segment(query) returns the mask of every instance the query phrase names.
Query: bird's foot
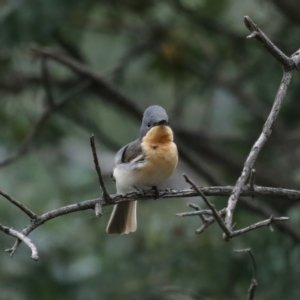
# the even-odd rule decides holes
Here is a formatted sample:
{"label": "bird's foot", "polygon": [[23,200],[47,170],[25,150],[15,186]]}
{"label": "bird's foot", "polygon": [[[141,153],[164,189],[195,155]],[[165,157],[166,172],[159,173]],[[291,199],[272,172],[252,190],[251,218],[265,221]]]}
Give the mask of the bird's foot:
{"label": "bird's foot", "polygon": [[134,189],[140,194],[142,195],[140,196],[145,196],[146,194],[145,190],[142,189],[135,186],[134,185]]}
{"label": "bird's foot", "polygon": [[154,197],[155,200],[159,198],[160,197],[159,192],[156,186],[153,186],[152,189],[154,190],[155,194],[155,199]]}

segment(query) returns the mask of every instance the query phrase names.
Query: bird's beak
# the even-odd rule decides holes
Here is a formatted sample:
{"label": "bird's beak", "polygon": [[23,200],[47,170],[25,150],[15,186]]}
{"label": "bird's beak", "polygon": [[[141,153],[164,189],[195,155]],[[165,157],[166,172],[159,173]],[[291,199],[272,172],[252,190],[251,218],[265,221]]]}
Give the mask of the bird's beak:
{"label": "bird's beak", "polygon": [[168,122],[166,120],[162,120],[157,122],[156,121],[155,126],[165,125],[168,125]]}

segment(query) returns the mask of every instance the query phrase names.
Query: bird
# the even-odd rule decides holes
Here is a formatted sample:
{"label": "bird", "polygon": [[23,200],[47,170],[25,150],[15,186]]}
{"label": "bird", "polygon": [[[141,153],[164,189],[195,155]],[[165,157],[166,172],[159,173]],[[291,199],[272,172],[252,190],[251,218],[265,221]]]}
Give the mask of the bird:
{"label": "bird", "polygon": [[[115,167],[113,171],[113,177],[116,183],[116,189],[118,194],[122,194],[135,191],[144,191],[148,189],[154,189],[158,193],[157,187],[169,178],[175,171],[178,161],[178,152],[176,144],[174,142],[173,132],[168,123],[168,116],[164,108],[158,105],[154,105],[149,107],[144,111],[139,138],[121,148],[117,153],[115,157]],[[110,217],[106,230],[108,234],[126,234],[136,231],[137,227],[136,213],[137,201],[126,201],[115,205]]]}

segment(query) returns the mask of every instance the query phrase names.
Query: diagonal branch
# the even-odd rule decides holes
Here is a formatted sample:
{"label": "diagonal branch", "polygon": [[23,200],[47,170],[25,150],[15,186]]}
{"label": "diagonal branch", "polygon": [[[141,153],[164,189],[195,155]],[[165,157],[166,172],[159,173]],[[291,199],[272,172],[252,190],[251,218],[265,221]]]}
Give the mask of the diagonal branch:
{"label": "diagonal branch", "polygon": [[245,17],[245,24],[253,34],[259,41],[263,43],[270,53],[280,61],[280,63],[284,65],[285,69],[278,91],[275,97],[274,103],[270,113],[263,127],[261,134],[253,146],[244,164],[244,167],[242,173],[237,181],[232,193],[228,200],[227,211],[225,222],[228,229],[231,229],[232,223],[233,213],[242,190],[248,178],[260,151],[267,141],[272,132],[273,125],[279,113],[283,100],[286,95],[287,89],[291,81],[293,68],[296,66],[300,59],[300,57],[295,59],[290,58],[287,60],[283,53],[279,52],[277,47],[271,43],[271,42],[250,19],[249,17]]}
{"label": "diagonal branch", "polygon": [[110,200],[110,197],[107,191],[101,174],[101,170],[98,159],[96,151],[94,135],[93,134],[90,138],[90,142],[92,150],[95,167],[96,171],[98,175],[98,178],[100,186],[103,192],[103,196],[104,200]]}
{"label": "diagonal branch", "polygon": [[267,120],[259,137],[253,146],[244,164],[244,169],[243,167],[242,173],[238,180],[228,201],[227,213],[225,221],[228,228],[231,228],[233,213],[235,208],[243,186],[244,186],[248,178],[260,151],[267,141],[272,132],[272,128],[275,121],[278,115],[283,100],[286,94],[287,88],[291,80],[292,75],[292,71],[284,72],[282,80],[271,111],[269,116]]}
{"label": "diagonal branch", "polygon": [[[202,224],[195,232],[197,234],[199,234],[203,232],[211,225],[216,221],[214,217],[209,217],[211,218],[207,219],[207,222]],[[218,212],[218,213],[220,216],[221,217],[225,216],[226,212],[226,209],[223,209]]]}
{"label": "diagonal branch", "polygon": [[[27,237],[23,234],[11,228],[4,226],[0,224],[0,230],[7,234],[8,235],[15,237],[19,240],[23,241],[30,249],[32,254],[31,253],[31,257],[32,259],[37,261],[39,257],[38,256],[38,252],[36,247],[28,237]],[[10,250],[7,250],[7,252],[10,252]]]}
{"label": "diagonal branch", "polygon": [[202,210],[201,209],[199,206],[192,203],[188,203],[188,206],[195,209],[197,213],[198,212],[199,212],[199,216],[203,223],[206,223],[207,221],[206,216],[205,218],[205,214],[201,213],[200,212],[204,211]]}
{"label": "diagonal branch", "polygon": [[254,37],[260,42],[264,45],[264,46],[269,52],[272,55],[281,63],[286,70],[289,70],[294,69],[295,65],[292,59],[284,54],[280,49],[276,47],[273,43],[258,27],[250,18],[249,16],[245,16],[244,19],[244,23],[251,33],[247,38],[251,38]]}
{"label": "diagonal branch", "polygon": [[183,175],[183,176],[185,179],[201,197],[209,208],[210,208],[213,214],[214,218],[221,228],[228,239],[232,238],[231,237],[231,232],[226,226],[216,210],[214,205],[210,203],[201,190],[184,174]]}
{"label": "diagonal branch", "polygon": [[272,222],[286,221],[290,219],[287,217],[275,217],[271,216],[269,219],[262,221],[256,223],[242,229],[237,230],[232,232],[231,236],[234,237],[259,228],[265,226],[270,226]]}
{"label": "diagonal branch", "polygon": [[0,190],[0,195],[7,199],[9,201],[16,206],[26,214],[31,218],[29,219],[36,219],[37,217],[37,215],[35,213],[18,201],[14,199],[4,192]]}

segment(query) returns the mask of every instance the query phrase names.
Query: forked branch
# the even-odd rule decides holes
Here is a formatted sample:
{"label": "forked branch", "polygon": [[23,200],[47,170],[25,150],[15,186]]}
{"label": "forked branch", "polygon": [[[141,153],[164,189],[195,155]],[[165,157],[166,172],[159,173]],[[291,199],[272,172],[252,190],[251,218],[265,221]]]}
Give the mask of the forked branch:
{"label": "forked branch", "polygon": [[[261,133],[257,140],[254,144],[244,164],[244,167],[229,198],[227,208],[225,222],[228,229],[232,230],[232,223],[233,215],[236,205],[241,194],[242,189],[245,185],[252,169],[261,150],[267,141],[272,132],[273,126],[277,118],[283,101],[286,95],[287,89],[291,80],[293,70],[300,61],[300,56],[298,51],[290,57],[288,57],[279,50],[258,27],[258,26],[254,24],[250,18],[246,16],[244,20],[247,27],[251,33],[249,38],[254,37],[263,44],[266,48],[284,67],[284,73],[270,113],[264,125]],[[224,239],[228,237],[224,235]]]}

